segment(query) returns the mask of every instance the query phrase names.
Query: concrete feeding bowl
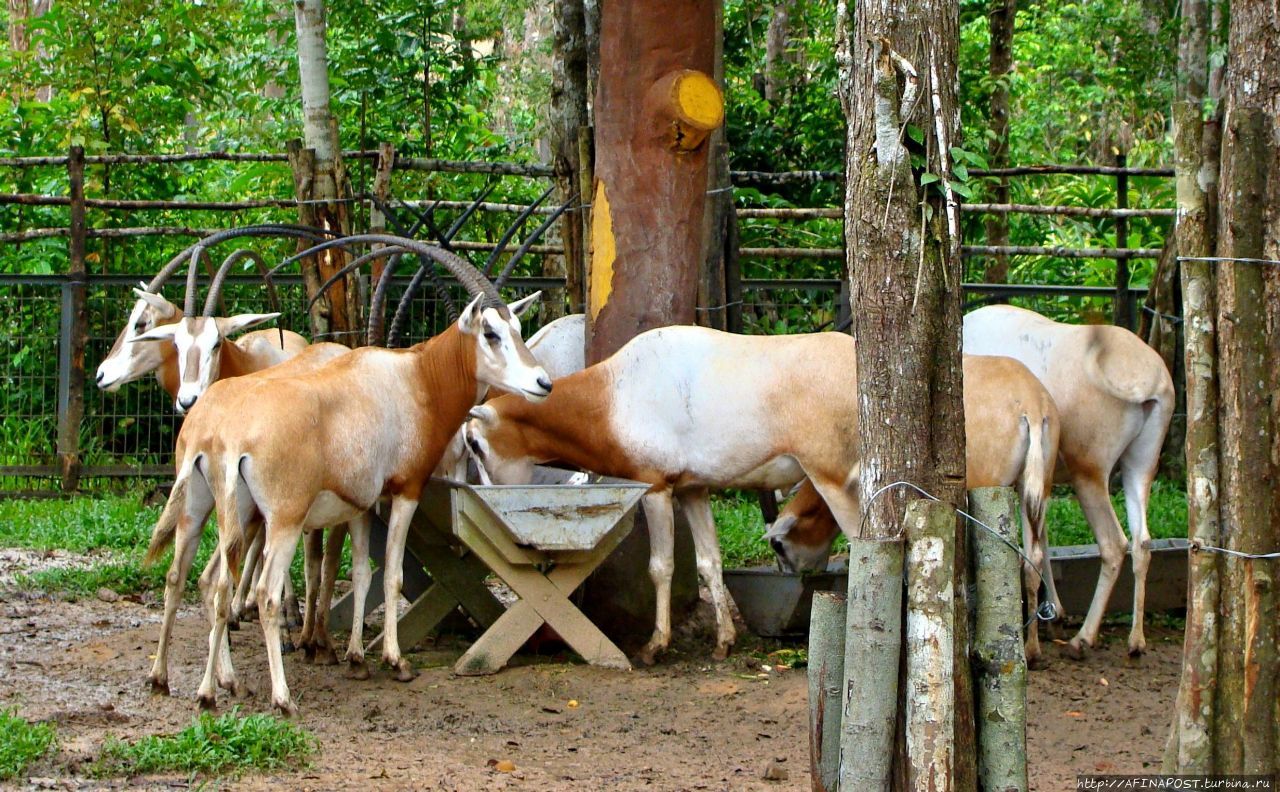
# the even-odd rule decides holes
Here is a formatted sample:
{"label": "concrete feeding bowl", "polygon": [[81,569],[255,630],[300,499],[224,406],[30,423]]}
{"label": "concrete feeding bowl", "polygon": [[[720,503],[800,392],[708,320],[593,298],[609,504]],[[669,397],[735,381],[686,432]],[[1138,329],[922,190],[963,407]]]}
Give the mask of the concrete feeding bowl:
{"label": "concrete feeding bowl", "polygon": [[[845,591],[848,585],[847,560],[834,560],[825,572],[803,574],[782,572],[771,566],[725,570],[724,579],[747,626],[755,634],[766,637],[791,637],[807,635],[813,592],[830,590]],[[1152,558],[1147,577],[1146,611],[1153,612],[1174,610],[1186,607],[1187,541],[1182,539],[1163,539],[1151,541]],[[1099,572],[1099,553],[1096,545],[1050,547],[1055,582],[1067,616],[1083,617],[1091,601]],[[1127,558],[1107,607],[1107,613],[1129,613],[1132,607],[1133,587],[1132,567]]]}

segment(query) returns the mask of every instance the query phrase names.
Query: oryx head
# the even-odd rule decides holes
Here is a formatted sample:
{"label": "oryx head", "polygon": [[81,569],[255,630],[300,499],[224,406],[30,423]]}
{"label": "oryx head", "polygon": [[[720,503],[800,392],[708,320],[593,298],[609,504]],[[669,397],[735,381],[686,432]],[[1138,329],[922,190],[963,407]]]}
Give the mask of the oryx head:
{"label": "oryx head", "polygon": [[156,370],[163,364],[167,350],[163,343],[131,343],[140,336],[158,327],[178,321],[182,316],[182,311],[159,294],[146,291],[144,282],[141,287],[132,290],[139,297],[131,309],[127,323],[115,340],[106,358],[102,360],[97,369],[96,384],[101,389],[114,392],[126,383],[140,378]]}
{"label": "oryx head", "polygon": [[489,386],[520,395],[529,401],[538,402],[544,400],[552,391],[551,379],[526,346],[522,338],[519,317],[540,297],[538,292],[509,305],[496,304],[482,295],[475,298],[461,313],[457,325],[462,334],[475,340],[476,380],[481,387]]}
{"label": "oryx head", "polygon": [[822,571],[826,569],[832,545],[839,532],[839,526],[834,516],[810,481],[806,480],[798,488],[795,496],[783,509],[773,524],[767,527],[765,537],[777,558],[778,565],[786,572]]}
{"label": "oryx head", "polygon": [[279,312],[262,314],[242,314],[229,317],[185,317],[175,323],[158,327],[133,339],[134,343],[145,341],[161,341],[172,343],[176,349],[180,381],[176,399],[176,408],[181,414],[192,408],[199,398],[221,375],[221,357],[224,344],[231,335],[279,317]]}
{"label": "oryx head", "polygon": [[525,456],[518,456],[509,452],[504,439],[517,430],[510,421],[503,422],[493,403],[473,407],[462,429],[467,450],[479,469],[481,481],[486,484],[526,484],[532,481],[536,460]]}

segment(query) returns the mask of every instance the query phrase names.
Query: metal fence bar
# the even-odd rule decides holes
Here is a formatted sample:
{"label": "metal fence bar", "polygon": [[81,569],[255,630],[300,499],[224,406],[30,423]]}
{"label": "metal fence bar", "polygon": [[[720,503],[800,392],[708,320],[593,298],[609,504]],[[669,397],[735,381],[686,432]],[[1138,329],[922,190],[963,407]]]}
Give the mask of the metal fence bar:
{"label": "metal fence bar", "polygon": [[[1116,297],[1113,304],[1113,324],[1128,329],[1133,328],[1134,305],[1128,290],[1130,279],[1130,272],[1127,258],[1117,257],[1115,261],[1116,267],[1115,281]],[[1123,154],[1116,154],[1116,163],[1118,171],[1115,176],[1116,186],[1116,207],[1120,210],[1128,209],[1128,173],[1124,171],[1127,157]],[[1127,218],[1122,215],[1115,219],[1116,248],[1128,249],[1128,229]]]}

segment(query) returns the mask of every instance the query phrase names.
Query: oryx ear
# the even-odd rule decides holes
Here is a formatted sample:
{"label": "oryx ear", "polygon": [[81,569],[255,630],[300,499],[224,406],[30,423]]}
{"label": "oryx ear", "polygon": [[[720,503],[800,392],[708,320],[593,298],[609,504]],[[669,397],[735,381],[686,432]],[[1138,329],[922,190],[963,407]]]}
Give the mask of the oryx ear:
{"label": "oryx ear", "polygon": [[240,314],[224,318],[219,318],[215,320],[220,334],[224,337],[228,337],[234,334],[275,319],[282,315],[278,312],[259,314]]}
{"label": "oryx ear", "polygon": [[479,405],[472,408],[468,413],[468,417],[476,420],[485,425],[491,425],[496,422],[497,416],[493,408],[487,405]]}
{"label": "oryx ear", "polygon": [[151,293],[139,288],[134,288],[133,292],[155,310],[160,318],[168,318],[174,315],[177,310],[176,306],[171,303],[161,295],[157,293]]}
{"label": "oryx ear", "polygon": [[463,310],[460,315],[457,323],[460,331],[467,334],[474,334],[473,331],[479,317],[480,311],[479,305],[484,295],[477,295]]}
{"label": "oryx ear", "polygon": [[512,314],[518,317],[523,316],[524,313],[537,304],[536,302],[541,294],[541,289],[526,297],[508,305],[508,307]]}
{"label": "oryx ear", "polygon": [[128,339],[129,343],[149,341],[171,341],[182,323],[175,323],[158,326],[147,332]]}

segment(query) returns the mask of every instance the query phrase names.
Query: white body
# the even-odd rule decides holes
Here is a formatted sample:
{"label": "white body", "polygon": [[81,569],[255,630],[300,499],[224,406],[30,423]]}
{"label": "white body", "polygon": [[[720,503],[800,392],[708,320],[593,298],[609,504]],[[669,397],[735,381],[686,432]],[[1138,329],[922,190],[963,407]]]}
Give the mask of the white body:
{"label": "white body", "polygon": [[1058,406],[1061,422],[1059,472],[1069,478],[1098,543],[1103,562],[1093,601],[1080,632],[1069,643],[1075,654],[1095,643],[1101,619],[1125,555],[1124,537],[1110,500],[1108,483],[1112,470],[1119,466],[1126,502],[1135,584],[1133,623],[1128,643],[1132,655],[1144,651],[1143,617],[1146,574],[1150,558],[1146,513],[1151,484],[1157,470],[1159,454],[1175,404],[1172,380],[1159,355],[1128,330],[1109,326],[1083,326],[1060,324],[1028,310],[1007,306],[992,306],[972,312],[964,318],[964,351],[968,354],[1002,355],[1018,359],[1039,378]]}

